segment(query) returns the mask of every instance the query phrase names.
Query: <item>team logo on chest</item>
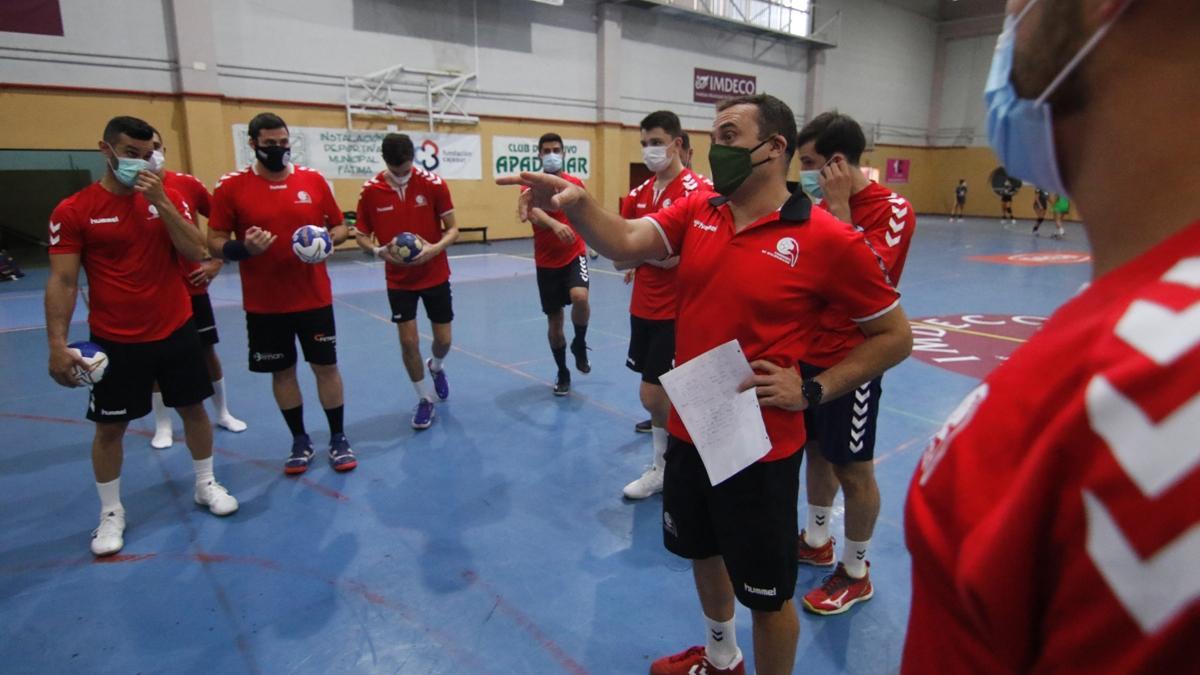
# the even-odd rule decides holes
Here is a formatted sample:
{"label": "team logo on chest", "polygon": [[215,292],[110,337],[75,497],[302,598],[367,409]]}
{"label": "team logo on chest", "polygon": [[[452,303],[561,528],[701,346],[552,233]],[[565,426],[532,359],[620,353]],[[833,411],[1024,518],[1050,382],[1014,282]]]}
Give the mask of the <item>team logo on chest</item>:
{"label": "team logo on chest", "polygon": [[301,190],[297,192],[296,197],[297,198],[296,203],[301,204],[312,204],[312,199],[308,192]]}
{"label": "team logo on chest", "polygon": [[426,206],[428,202],[424,195],[417,195],[415,198],[415,205],[419,207]]}
{"label": "team logo on chest", "polygon": [[791,267],[795,267],[798,260],[799,252],[798,242],[793,237],[783,237],[777,242],[775,251],[768,251],[763,248],[762,252],[776,259],[786,263]]}
{"label": "team logo on chest", "polygon": [[666,198],[668,199],[664,199],[663,203],[662,208],[666,208],[670,206],[672,202],[670,198]]}
{"label": "team logo on chest", "polygon": [[152,204],[148,206],[149,219],[154,219],[159,217],[159,213],[157,207]]}

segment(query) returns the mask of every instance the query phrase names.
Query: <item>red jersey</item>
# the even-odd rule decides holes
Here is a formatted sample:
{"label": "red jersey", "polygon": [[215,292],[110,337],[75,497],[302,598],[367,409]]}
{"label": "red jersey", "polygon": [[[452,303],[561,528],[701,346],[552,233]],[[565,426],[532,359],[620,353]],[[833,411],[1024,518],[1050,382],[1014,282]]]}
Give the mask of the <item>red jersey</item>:
{"label": "red jersey", "polygon": [[[732,339],[737,339],[748,360],[766,359],[783,367],[796,367],[816,331],[815,318],[831,306],[861,322],[881,316],[897,306],[899,294],[889,282],[862,234],[815,208],[799,190],[784,206],[735,233],[732,214],[723,197],[699,190],[648,218],[659,227],[670,254],[679,254],[675,355],[678,365]],[[765,406],[762,411],[772,448],[762,461],[781,460],[797,452],[806,442],[803,413]],[[670,433],[686,441],[691,439],[673,408],[668,427]],[[861,281],[853,285],[842,282],[847,276]]]}
{"label": "red jersey", "polygon": [[[549,216],[575,230],[575,241],[569,244],[562,242],[553,231],[537,226],[533,226],[535,262],[536,267],[556,269],[564,267],[580,256],[587,255],[587,246],[581,235],[568,222],[565,212],[561,211],[548,212]],[[580,187],[584,187],[583,181],[565,172],[560,172],[557,176]]]}
{"label": "red jersey", "polygon": [[[629,313],[640,318],[652,320],[674,320],[676,311],[676,295],[675,290],[676,268],[665,269],[644,263],[636,268]],[[655,177],[650,178],[632,191],[622,203],[621,216],[627,219],[637,219],[656,212],[696,191],[712,192],[712,182],[707,178],[685,167],[661,192],[654,192]]]}
{"label": "red jersey", "polygon": [[[192,315],[186,292],[180,283],[178,257],[165,223],[159,218],[157,209],[139,193],[115,195],[96,182],[62,201],[52,213],[49,225],[50,254],[78,254],[87,276],[90,330],[101,338],[123,343],[141,343],[164,339],[182,326]],[[190,220],[192,216],[188,205],[178,192],[168,189],[167,194],[181,215]]]}
{"label": "red jersey", "polygon": [[1194,671],[1200,631],[1200,368],[1200,226],[1198,222],[1133,261],[1099,279],[1063,307],[959,406],[926,451],[911,484],[906,510],[906,540],[912,555],[913,598],[902,668],[908,673],[1165,673]]}
{"label": "red jersey", "polygon": [[[361,233],[374,234],[381,245],[385,245],[402,232],[413,232],[431,243],[439,242],[443,235],[442,219],[454,210],[448,187],[442,178],[414,166],[408,183],[402,188],[394,184],[386,170],[364,184],[358,201],[356,227]],[[427,263],[414,267],[405,267],[386,263],[386,279],[388,289],[421,290],[440,285],[449,279],[450,271],[447,254],[443,252]]]}
{"label": "red jersey", "polygon": [[214,189],[209,227],[218,231],[235,233],[242,240],[248,227],[257,226],[278,236],[276,240],[265,252],[239,262],[244,310],[255,313],[293,313],[332,305],[331,286],[325,262],[310,265],[298,259],[292,250],[292,234],[301,226],[333,227],[342,224],[343,216],[324,177],[315,170],[292,164],[292,171],[283,181],[269,181],[249,167],[223,176]]}
{"label": "red jersey", "polygon": [[[193,211],[207,218],[210,214],[210,195],[207,189],[200,180],[189,174],[167,171],[163,175],[163,185],[180,193]],[[192,296],[204,295],[207,291],[207,283],[200,286],[193,285],[188,279],[189,275],[200,268],[200,263],[191,261],[179,256],[180,268],[186,290]]]}
{"label": "red jersey", "polygon": [[[891,282],[895,285],[899,282],[916,226],[914,210],[906,199],[873,181],[868,186],[851,196],[849,201],[852,225],[862,231],[887,271]],[[819,323],[820,329],[803,359],[806,363],[823,368],[831,367],[844,359],[851,351],[865,340],[865,336],[851,318],[834,310],[822,314]],[[849,284],[854,282],[848,277],[844,277]]]}

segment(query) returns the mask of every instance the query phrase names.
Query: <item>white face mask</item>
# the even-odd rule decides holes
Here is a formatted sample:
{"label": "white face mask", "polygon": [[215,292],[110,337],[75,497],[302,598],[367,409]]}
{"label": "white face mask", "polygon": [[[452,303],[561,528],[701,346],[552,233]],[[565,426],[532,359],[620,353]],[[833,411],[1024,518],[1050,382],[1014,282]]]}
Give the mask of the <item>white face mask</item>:
{"label": "white face mask", "polygon": [[541,156],[543,170],[548,173],[558,173],[562,170],[563,164],[563,158],[562,154],[556,153],[548,153]]}
{"label": "white face mask", "polygon": [[412,174],[411,168],[401,174],[394,173],[389,167],[388,172],[389,176],[393,183],[401,187],[406,186],[410,179]]}
{"label": "white face mask", "polygon": [[671,159],[668,154],[666,146],[644,146],[642,150],[643,161],[646,167],[651,171],[657,173],[667,169],[671,164]]}
{"label": "white face mask", "polygon": [[165,166],[165,154],[160,150],[154,150],[149,161],[150,165],[150,170],[154,172],[160,172]]}

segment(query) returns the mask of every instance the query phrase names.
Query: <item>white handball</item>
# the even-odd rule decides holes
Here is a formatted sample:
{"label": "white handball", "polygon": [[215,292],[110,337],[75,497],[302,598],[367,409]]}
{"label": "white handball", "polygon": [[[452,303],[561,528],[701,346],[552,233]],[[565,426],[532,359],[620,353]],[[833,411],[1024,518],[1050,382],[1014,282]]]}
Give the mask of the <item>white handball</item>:
{"label": "white handball", "polygon": [[329,256],[333,249],[332,241],[326,229],[310,225],[304,225],[297,229],[292,236],[292,250],[299,259],[305,263],[314,264],[321,262]]}
{"label": "white handball", "polygon": [[84,360],[88,365],[86,369],[80,365],[75,365],[73,373],[76,380],[80,385],[91,386],[101,381],[105,373],[108,363],[108,357],[99,345],[91,342],[81,341],[68,344],[68,350],[71,354]]}

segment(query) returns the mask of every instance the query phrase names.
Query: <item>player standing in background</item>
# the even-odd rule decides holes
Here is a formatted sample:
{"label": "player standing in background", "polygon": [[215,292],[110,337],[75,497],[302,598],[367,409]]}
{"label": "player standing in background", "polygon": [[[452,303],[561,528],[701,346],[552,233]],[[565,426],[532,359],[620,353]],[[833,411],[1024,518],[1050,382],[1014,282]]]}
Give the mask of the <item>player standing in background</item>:
{"label": "player standing in background", "polygon": [[114,554],[124,546],[125,512],[120,497],[123,439],[129,422],[151,412],[153,383],[159,382],[166,405],[179,412],[195,470],[194,501],[216,515],[227,515],[239,509],[237,500],[214,479],[212,449],[213,430],[202,403],[213,392],[184,286],[179,282],[179,255],[198,262],[204,257],[203,237],[190,219],[189,206],[176,191],[165,189],[152,164],[154,129],[141,119],[121,116],[108,121],[99,148],[106,162],[102,179],[66,199],[55,208],[49,224],[50,268],[45,294],[50,376],[64,387],[78,386],[73,370],[81,361],[68,350],[68,332],[75,305],[80,268],[87,271],[90,339],[107,353],[108,365],[103,379],[92,387],[87,418],[95,423],[91,459],[101,507],[99,527],[92,533],[91,550],[96,557]]}
{"label": "player standing in background", "polygon": [[962,220],[968,191],[968,187],[964,179],[961,179],[955,189],[955,203],[950,218],[952,220],[957,217],[960,223]]}
{"label": "player standing in background", "polygon": [[336,359],[336,333],[331,286],[325,262],[310,264],[300,261],[290,248],[293,231],[304,225],[328,227],[335,246],[347,238],[348,232],[327,181],[318,171],[290,163],[289,131],[284,121],[273,113],[260,113],[249,123],[249,142],[257,157],[251,166],[223,176],[214,190],[208,240],[211,253],[226,260],[241,261],[240,274],[247,325],[250,371],[271,374],[274,397],[293,437],[292,449],[284,468],[286,474],[304,474],[314,453],[303,419],[303,400],[296,373],[296,339],[316,377],[318,393],[330,430],[329,460],[335,471],[349,471],[358,465],[344,430],[343,386]]}
{"label": "player standing in background", "polygon": [[[449,188],[441,177],[414,166],[415,150],[411,137],[392,132],[382,140],[381,153],[387,168],[363,186],[357,206],[356,241],[362,249],[385,261],[387,292],[393,320],[397,325],[404,365],[419,399],[410,425],[417,430],[431,427],[435,416],[434,401],[448,399],[450,392],[443,364],[451,346],[453,309],[447,248],[459,238]],[[432,358],[423,362],[416,318],[418,300],[423,304],[433,332]],[[419,254],[409,262],[398,256],[389,244],[404,231],[417,236],[422,246]],[[424,377],[427,368],[433,383],[431,390]]]}
{"label": "player standing in background", "polygon": [[[631,370],[641,374],[639,397],[644,408],[651,413],[652,462],[641,476],[624,487],[623,494],[630,499],[643,499],[661,491],[668,435],[666,427],[671,404],[658,378],[671,369],[674,358],[676,298],[675,284],[678,255],[665,260],[616,261],[617,270],[627,269],[634,273],[634,284],[630,307],[631,338],[626,363]],[[671,111],[656,111],[647,116],[639,123],[644,164],[656,174],[633,190],[622,203],[621,217],[632,220],[654,213],[698,190],[712,191],[712,182],[686,168],[682,162],[682,130],[678,116]]]}
{"label": "player standing in background", "polygon": [[[570,389],[571,375],[566,363],[567,344],[564,329],[564,306],[571,306],[571,317],[574,328],[574,337],[570,346],[578,370],[586,375],[591,370],[587,352],[586,335],[590,316],[589,293],[589,277],[586,245],[561,211],[549,212],[551,219],[545,222],[530,222],[534,232],[534,248],[536,272],[541,306],[548,320],[548,339],[557,368],[554,395],[566,396]],[[539,139],[538,150],[544,172],[561,178],[582,188],[583,182],[563,170],[564,147],[561,136],[555,133],[546,133]]]}
{"label": "player standing in background", "polygon": [[1038,228],[1042,226],[1042,222],[1046,219],[1046,209],[1050,204],[1050,193],[1036,186],[1033,190],[1033,212],[1037,217],[1037,222],[1033,224],[1033,233],[1037,234]]}
{"label": "player standing in background", "polygon": [[[221,362],[214,347],[219,341],[212,304],[208,292],[208,286],[221,270],[224,262],[209,255],[206,248],[205,259],[197,263],[180,258],[181,274],[190,298],[192,314],[205,349],[205,360],[214,391],[211,400],[216,418],[216,424],[232,432],[243,432],[248,426],[229,412]],[[153,138],[154,152],[154,164],[165,188],[179,192],[191,208],[196,227],[201,228],[197,214],[208,218],[210,213],[210,195],[204,184],[192,175],[166,170],[165,165],[165,148],[160,133],[155,129]],[[174,443],[171,419],[156,383],[153,398],[153,409],[155,420],[155,433],[151,441],[152,448],[161,449],[169,447]]]}
{"label": "player standing in background", "polygon": [[[816,566],[835,565],[835,542],[829,531],[832,507],[840,485],[845,495],[844,551],[833,573],[803,597],[803,606],[810,612],[827,615],[840,613],[873,596],[867,554],[882,501],[874,470],[875,435],[882,388],[882,374],[861,385],[852,394],[805,411],[807,471],[806,476],[808,507],[807,525],[798,538],[798,562]],[[916,226],[914,210],[906,199],[864,176],[858,165],[867,142],[860,125],[849,116],[829,111],[817,116],[799,132],[797,143],[802,187],[840,220],[862,231],[883,265],[892,284],[898,284]],[[867,339],[856,323],[844,312],[832,307],[821,314],[816,332],[802,358],[801,371],[806,378],[812,378],[849,357]],[[860,280],[843,277],[843,283],[856,284]]]}
{"label": "player standing in background", "polygon": [[902,665],[904,673],[1194,673],[1200,624],[1200,326],[1195,319],[1200,306],[1200,145],[1194,110],[1200,98],[1200,2],[1010,2],[985,92],[990,145],[1011,174],[1059,195],[1068,191],[1080,206],[1094,261],[1093,279],[964,399],[928,447],[911,482],[904,524],[912,562],[912,601]]}
{"label": "player standing in background", "polygon": [[1001,222],[1007,219],[1013,223],[1017,222],[1013,214],[1012,205],[1013,198],[1017,191],[1017,187],[1006,177],[998,192],[1001,202]]}

